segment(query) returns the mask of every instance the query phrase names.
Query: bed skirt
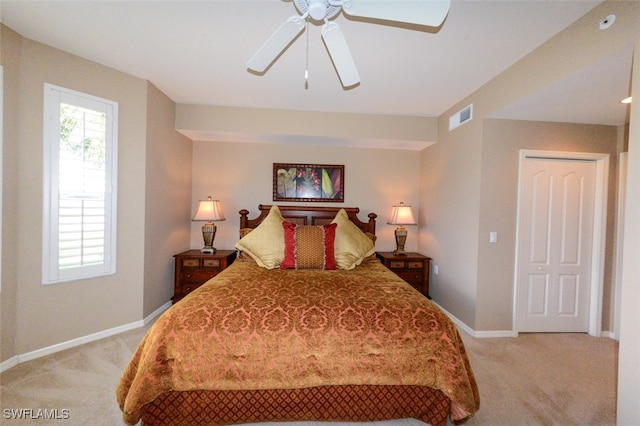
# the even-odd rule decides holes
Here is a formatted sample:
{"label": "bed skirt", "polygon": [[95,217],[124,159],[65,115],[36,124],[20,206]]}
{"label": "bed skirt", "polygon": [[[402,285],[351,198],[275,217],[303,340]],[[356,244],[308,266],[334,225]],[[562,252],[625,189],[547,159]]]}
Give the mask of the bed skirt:
{"label": "bed skirt", "polygon": [[223,391],[198,390],[194,391],[173,391],[162,394],[150,403],[143,407],[142,422],[143,426],[194,425],[221,425],[263,422],[308,421],[375,421],[406,418],[414,418],[434,426],[446,426],[451,403],[442,391],[422,386],[392,386],[346,385],[344,386],[329,386],[293,389]]}

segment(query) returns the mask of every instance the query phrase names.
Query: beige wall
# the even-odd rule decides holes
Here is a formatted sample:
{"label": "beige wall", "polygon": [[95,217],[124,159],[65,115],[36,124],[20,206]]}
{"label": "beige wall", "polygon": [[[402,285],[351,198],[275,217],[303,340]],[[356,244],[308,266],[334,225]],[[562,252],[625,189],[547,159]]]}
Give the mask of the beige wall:
{"label": "beige wall", "polygon": [[637,423],[637,418],[638,395],[640,395],[640,341],[640,274],[640,238],[636,237],[640,234],[640,164],[640,105],[637,101],[640,97],[640,35],[635,42],[634,66],[632,81],[632,94],[634,101],[631,107],[631,118],[629,132],[628,167],[625,218],[625,232],[621,295],[622,299],[619,356],[618,361],[617,425],[629,425]]}
{"label": "beige wall", "polygon": [[278,143],[284,140],[292,140],[296,142],[314,140],[315,144],[331,139],[352,145],[357,144],[364,147],[381,146],[404,149],[421,149],[437,140],[437,119],[414,116],[396,116],[302,111],[191,105],[179,104],[176,110],[176,129],[185,133],[193,140],[206,140],[212,136],[217,140],[229,141],[224,135],[233,136],[242,135],[254,140],[265,140],[269,142]]}
{"label": "beige wall", "polygon": [[[493,138],[499,136],[496,122],[487,132],[486,119],[511,103],[539,89],[543,88],[620,49],[632,46],[639,34],[640,2],[606,2],[596,8],[477,91],[453,106],[439,118],[438,143],[422,151],[420,205],[425,217],[420,228],[419,250],[433,257],[439,268],[439,276],[432,275],[431,293],[435,300],[455,316],[476,331],[511,331],[513,296],[513,252],[506,258],[502,257],[508,252],[504,239],[497,245],[487,245],[487,232],[498,226],[506,230],[502,233],[509,241],[513,239],[516,201],[512,188],[503,194],[496,194],[495,183],[504,189],[516,176],[517,160],[496,170],[491,167],[500,159],[513,154],[514,146],[499,147]],[[536,126],[537,135],[523,135],[519,140],[534,147],[545,146],[561,151],[569,146],[581,151],[606,149],[587,136],[590,146],[577,141],[585,136],[585,130],[578,130],[570,136],[565,130],[562,141],[545,133],[544,125]],[[454,130],[448,131],[449,116],[471,103],[474,107],[474,120]],[[597,21],[612,13],[617,15],[616,24],[606,31],[598,30]],[[605,298],[603,329],[610,330],[610,291]],[[611,159],[610,179],[615,179],[615,165],[618,157],[614,155]],[[608,262],[606,287],[610,288],[611,263]],[[616,128],[598,130],[606,133],[608,142]],[[506,133],[517,134],[518,130],[510,130]],[[615,153],[615,147],[605,151]],[[611,232],[606,243],[611,243]],[[503,218],[496,224],[496,217]]]}
{"label": "beige wall", "polygon": [[152,84],[148,83],[147,100],[147,123],[145,212],[144,295],[144,303],[143,314],[145,318],[173,297],[174,279],[173,255],[188,248],[190,233],[191,178],[192,141],[175,131],[175,103]]}
{"label": "beige wall", "polygon": [[[191,142],[174,130],[175,104],[148,82],[24,38],[2,25],[2,63],[4,68],[4,175],[2,287],[1,299],[2,349],[0,361],[5,362],[15,357],[137,322],[170,300],[172,292],[173,274],[171,256],[189,245],[191,186]],[[116,101],[119,105],[117,273],[110,276],[45,286],[41,284],[41,264],[42,202],[43,86],[45,82]]]}
{"label": "beige wall", "polygon": [[433,259],[433,267],[437,266],[439,274],[432,273],[430,285],[430,294],[435,301],[470,327],[475,327],[477,291],[478,248],[477,241],[479,219],[478,215],[481,171],[481,145],[476,136],[481,130],[481,120],[474,120],[456,129],[456,138],[450,137],[447,120],[442,120],[439,130],[440,142],[422,151],[420,171],[420,231],[419,248],[421,252]]}
{"label": "beige wall", "polygon": [[[484,119],[481,125],[464,127],[454,130],[462,136],[433,146],[423,152],[421,166],[421,222],[420,233],[420,250],[433,258],[433,264],[438,266],[438,276],[432,273],[431,294],[435,301],[477,332],[512,330],[518,166],[519,149],[531,149],[585,152],[603,152],[611,155],[610,160],[607,241],[603,306],[603,330],[611,330],[613,244],[615,209],[615,188],[617,153],[617,127]],[[490,244],[487,239],[490,231],[498,232],[499,244]],[[482,129],[481,143],[473,143],[473,132]]]}
{"label": "beige wall", "polygon": [[[146,82],[23,38],[19,98],[20,117],[18,137],[9,139],[4,143],[18,144],[17,150],[19,194],[15,207],[18,212],[16,251],[17,283],[17,324],[16,349],[18,353],[24,353],[121,325],[141,318],[142,292],[144,229],[144,205],[139,201],[144,199],[145,130],[146,104]],[[117,274],[106,277],[45,286],[41,283],[42,181],[42,148],[43,86],[46,82],[119,102],[118,193]]]}
{"label": "beige wall", "polygon": [[[617,167],[617,126],[603,126],[485,119],[484,123],[479,238],[478,277],[478,305],[489,307],[478,311],[475,326],[476,330],[511,330],[512,322],[516,236],[518,175],[519,151],[523,149],[574,152],[593,152],[610,154],[607,238],[605,252],[605,272],[603,294],[603,330],[613,330],[610,318],[613,301],[612,274]],[[489,231],[497,231],[499,236],[498,244],[489,244]]]}
{"label": "beige wall", "polygon": [[14,207],[18,201],[18,186],[17,182],[18,168],[18,144],[10,142],[17,139],[19,111],[18,107],[19,85],[19,66],[21,45],[19,35],[0,24],[0,62],[3,67],[3,161],[2,170],[3,174],[2,233],[2,286],[0,294],[0,362],[9,358],[16,353],[15,345],[17,312],[16,306],[17,280],[17,270],[14,266],[17,262],[16,244],[18,237],[17,227],[18,219],[18,213]]}
{"label": "beige wall", "polygon": [[[402,201],[415,206],[417,214],[418,198],[419,152],[403,150],[365,149],[311,145],[266,144],[246,142],[238,143],[195,141],[193,151],[193,184],[192,215],[199,199],[204,199],[209,195],[221,201],[226,221],[217,223],[217,231],[214,244],[217,248],[233,248],[238,238],[239,220],[238,210],[247,208],[253,218],[257,213],[258,204],[272,204],[272,163],[277,162],[292,163],[343,164],[345,168],[345,203],[310,203],[314,205],[360,206],[360,218],[365,221],[370,212],[378,214],[377,234],[379,239],[376,244],[379,249],[390,250],[395,249],[394,227],[386,224],[392,205]],[[202,248],[201,224],[195,221],[192,225],[191,248]],[[415,250],[417,246],[417,227],[409,227],[408,250]]]}

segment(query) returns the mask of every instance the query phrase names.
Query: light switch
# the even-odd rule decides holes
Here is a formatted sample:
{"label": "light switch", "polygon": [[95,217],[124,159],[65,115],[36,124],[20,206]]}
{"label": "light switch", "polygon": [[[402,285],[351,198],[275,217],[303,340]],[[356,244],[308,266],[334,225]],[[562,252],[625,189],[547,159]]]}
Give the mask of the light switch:
{"label": "light switch", "polygon": [[498,239],[498,235],[497,232],[493,231],[490,232],[490,237],[489,242],[492,243],[497,243]]}

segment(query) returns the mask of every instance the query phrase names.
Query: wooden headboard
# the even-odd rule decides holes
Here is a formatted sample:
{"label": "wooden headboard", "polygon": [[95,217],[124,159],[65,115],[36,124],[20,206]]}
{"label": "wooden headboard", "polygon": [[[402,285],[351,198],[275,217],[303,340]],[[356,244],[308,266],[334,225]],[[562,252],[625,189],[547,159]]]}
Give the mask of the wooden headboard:
{"label": "wooden headboard", "polygon": [[[302,225],[323,225],[328,224],[333,220],[340,209],[344,209],[351,221],[363,231],[375,235],[377,213],[368,213],[369,222],[363,222],[358,218],[359,208],[355,207],[329,207],[307,206],[283,206],[277,205],[283,217],[290,222]],[[268,214],[272,205],[261,205],[257,206],[260,212],[257,218],[252,219],[248,219],[249,211],[245,209],[239,210],[240,218],[240,229],[257,227]]]}

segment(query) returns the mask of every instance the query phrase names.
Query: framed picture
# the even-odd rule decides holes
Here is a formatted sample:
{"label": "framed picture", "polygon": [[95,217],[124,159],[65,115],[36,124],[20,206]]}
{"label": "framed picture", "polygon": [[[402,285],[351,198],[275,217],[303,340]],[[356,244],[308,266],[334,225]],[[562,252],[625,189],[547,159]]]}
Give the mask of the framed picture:
{"label": "framed picture", "polygon": [[281,163],[273,163],[273,201],[303,201],[326,202],[344,202],[344,165],[287,164]]}

